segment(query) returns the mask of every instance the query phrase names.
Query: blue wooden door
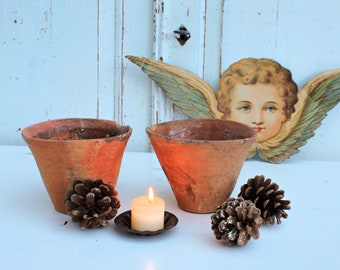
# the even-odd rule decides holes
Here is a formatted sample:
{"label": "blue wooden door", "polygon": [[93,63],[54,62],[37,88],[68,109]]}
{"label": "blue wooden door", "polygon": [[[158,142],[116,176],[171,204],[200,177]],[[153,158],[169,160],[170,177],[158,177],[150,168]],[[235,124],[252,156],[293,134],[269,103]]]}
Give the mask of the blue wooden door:
{"label": "blue wooden door", "polygon": [[[340,67],[340,52],[338,48],[340,41],[340,3],[336,0],[267,1],[259,0],[226,1],[222,0],[156,0],[152,1],[118,0],[72,0],[46,1],[4,0],[0,2],[0,125],[1,131],[0,144],[23,144],[19,130],[30,124],[49,119],[68,117],[95,117],[113,119],[120,123],[131,125],[134,130],[127,151],[150,151],[150,144],[145,132],[146,127],[155,123],[184,117],[181,113],[155,84],[137,67],[125,59],[126,55],[144,56],[182,67],[203,78],[216,90],[219,76],[231,63],[245,57],[260,57],[273,58],[291,70],[299,88],[319,72]],[[340,110],[338,105],[329,114],[310,143],[302,149],[301,155],[306,158],[339,160],[339,144],[332,143],[340,136],[340,128],[337,122]],[[172,33],[182,25],[190,32],[190,39],[182,46]]]}

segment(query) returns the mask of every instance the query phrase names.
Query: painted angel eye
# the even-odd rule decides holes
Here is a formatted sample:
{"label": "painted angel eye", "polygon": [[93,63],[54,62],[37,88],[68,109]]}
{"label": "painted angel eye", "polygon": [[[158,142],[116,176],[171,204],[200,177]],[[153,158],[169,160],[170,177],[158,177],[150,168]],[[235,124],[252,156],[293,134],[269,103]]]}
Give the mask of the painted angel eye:
{"label": "painted angel eye", "polygon": [[272,106],[269,106],[265,108],[266,111],[271,112],[275,112],[277,110],[276,107]]}
{"label": "painted angel eye", "polygon": [[245,112],[249,112],[251,110],[251,106],[247,105],[243,105],[244,106],[240,106],[238,109],[241,111]]}

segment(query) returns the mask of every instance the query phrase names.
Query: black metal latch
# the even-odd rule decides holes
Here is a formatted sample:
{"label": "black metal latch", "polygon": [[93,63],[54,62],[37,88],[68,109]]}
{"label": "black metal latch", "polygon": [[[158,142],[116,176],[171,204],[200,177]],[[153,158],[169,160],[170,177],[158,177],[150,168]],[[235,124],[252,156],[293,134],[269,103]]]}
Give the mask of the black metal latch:
{"label": "black metal latch", "polygon": [[182,46],[186,43],[186,41],[190,39],[191,36],[190,33],[184,25],[181,25],[179,28],[179,29],[173,31],[173,32],[175,35],[175,37]]}

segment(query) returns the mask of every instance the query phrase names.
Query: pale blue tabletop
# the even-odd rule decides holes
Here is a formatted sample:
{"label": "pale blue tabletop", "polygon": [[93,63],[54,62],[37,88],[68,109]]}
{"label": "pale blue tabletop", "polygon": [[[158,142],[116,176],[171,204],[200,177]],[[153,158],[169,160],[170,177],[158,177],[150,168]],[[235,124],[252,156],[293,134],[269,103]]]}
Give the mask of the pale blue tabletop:
{"label": "pale blue tabletop", "polygon": [[265,225],[260,228],[260,239],[250,240],[245,247],[228,247],[216,239],[211,229],[210,214],[194,214],[185,212],[179,209],[170,187],[154,153],[125,153],[117,186],[122,204],[118,214],[130,209],[131,199],[144,194],[151,185],[157,194],[165,200],[166,210],[176,215],[179,220],[177,226],[159,235],[146,237],[129,234],[119,230],[112,220],[108,226],[102,229],[82,230],[65,215],[55,211],[46,191],[33,157],[27,147],[19,146],[0,146],[1,173],[2,181],[0,203],[1,214],[0,233],[0,269],[145,269],[149,270],[166,269],[339,269],[340,261],[340,205],[338,201],[340,188],[340,162],[301,160],[298,155],[278,165],[272,164],[257,160],[250,160],[245,162],[232,196],[237,196],[240,186],[246,182],[248,178],[261,174],[279,184],[280,188],[285,190],[285,198],[291,201],[291,210],[287,211],[288,217],[279,225]]}

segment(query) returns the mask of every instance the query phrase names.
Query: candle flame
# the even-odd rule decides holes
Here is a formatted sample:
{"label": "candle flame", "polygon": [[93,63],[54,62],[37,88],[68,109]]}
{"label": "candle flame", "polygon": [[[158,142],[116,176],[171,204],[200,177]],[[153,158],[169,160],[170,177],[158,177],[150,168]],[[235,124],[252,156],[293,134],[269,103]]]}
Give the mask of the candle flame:
{"label": "candle flame", "polygon": [[149,186],[148,195],[148,200],[150,204],[152,204],[154,200],[154,193],[152,188],[150,187]]}

